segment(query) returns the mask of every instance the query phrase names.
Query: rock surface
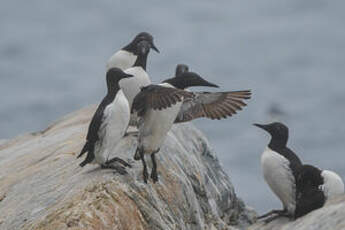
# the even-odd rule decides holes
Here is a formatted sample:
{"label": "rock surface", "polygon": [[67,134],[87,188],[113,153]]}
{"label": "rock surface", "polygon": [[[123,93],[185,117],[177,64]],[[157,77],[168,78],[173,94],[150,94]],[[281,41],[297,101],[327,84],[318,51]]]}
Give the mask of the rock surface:
{"label": "rock surface", "polygon": [[286,218],[280,218],[275,220],[268,224],[265,224],[261,221],[249,227],[249,230],[312,230],[341,230],[345,229],[345,194],[328,201],[323,208],[318,209],[294,221],[290,221]]}
{"label": "rock surface", "polygon": [[[195,128],[190,124],[175,125],[169,133],[165,143],[157,157],[159,177],[160,181],[154,185],[151,181],[144,185],[142,178],[142,166],[140,162],[132,162],[133,169],[128,170],[128,175],[113,174],[112,170],[102,170],[96,165],[90,165],[80,168],[79,164],[83,159],[75,159],[84,143],[88,125],[96,106],[92,106],[71,114],[50,126],[44,131],[21,136],[5,142],[0,145],[0,229],[154,229],[184,229],[188,230],[213,229],[231,229],[246,228],[253,218],[253,212],[246,209],[242,201],[237,198],[229,178],[222,169],[215,154],[210,148],[206,138]],[[126,160],[132,159],[136,146],[136,138],[131,136],[122,139],[114,154]],[[147,161],[150,169],[150,161]]]}

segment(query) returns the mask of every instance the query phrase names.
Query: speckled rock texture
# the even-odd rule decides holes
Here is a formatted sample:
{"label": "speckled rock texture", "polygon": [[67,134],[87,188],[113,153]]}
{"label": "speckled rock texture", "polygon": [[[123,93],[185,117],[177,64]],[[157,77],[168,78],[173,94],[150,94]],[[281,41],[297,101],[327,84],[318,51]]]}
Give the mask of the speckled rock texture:
{"label": "speckled rock texture", "polygon": [[306,215],[294,221],[288,219],[283,217],[275,220],[268,224],[264,224],[262,221],[258,222],[253,225],[249,227],[249,230],[345,230],[345,195],[342,195],[330,200],[326,203],[324,207],[313,211]]}
{"label": "speckled rock texture", "polygon": [[[156,230],[182,229],[189,230],[220,229],[246,229],[253,220],[254,212],[247,209],[241,200],[237,198],[229,178],[222,169],[215,154],[211,149],[204,135],[190,124],[175,125],[169,134],[160,152],[157,156],[159,179],[158,183],[143,184],[141,162],[132,161],[137,142],[134,136],[124,137],[113,154],[129,161],[133,166],[126,175],[114,174],[112,170],[105,170],[96,165],[90,165],[80,168],[79,163],[84,159],[75,159],[84,143],[88,125],[96,107],[91,106],[66,116],[43,131],[20,136],[11,140],[3,141],[0,146],[0,229],[118,229],[145,229]],[[151,169],[150,161],[146,161]]]}

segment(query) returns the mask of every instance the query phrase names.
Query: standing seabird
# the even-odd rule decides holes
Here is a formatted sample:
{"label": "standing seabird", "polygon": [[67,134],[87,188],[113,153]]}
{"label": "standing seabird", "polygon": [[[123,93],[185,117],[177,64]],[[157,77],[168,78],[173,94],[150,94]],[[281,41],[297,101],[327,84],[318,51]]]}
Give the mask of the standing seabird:
{"label": "standing seabird", "polygon": [[344,185],[343,181],[339,175],[332,171],[328,170],[321,170],[318,168],[311,165],[303,165],[300,169],[297,178],[297,202],[295,214],[295,218],[297,218],[307,214],[308,213],[323,206],[325,202],[331,198],[344,193]]}
{"label": "standing seabird", "polygon": [[159,53],[159,51],[154,44],[152,35],[146,32],[141,32],[127,45],[120,50],[114,53],[109,59],[107,63],[107,71],[111,68],[119,68],[123,70],[125,70],[133,66],[137,59],[139,54],[139,50],[137,48],[138,43],[142,41],[147,41],[152,49]]}
{"label": "standing seabird", "polygon": [[[158,153],[169,131],[174,123],[190,121],[197,118],[204,117],[212,119],[221,119],[235,114],[237,110],[241,110],[246,105],[242,100],[249,99],[251,94],[249,90],[242,91],[222,92],[211,93],[207,92],[202,92],[198,93],[185,91],[174,87],[168,83],[163,83],[159,85],[151,85],[142,88],[141,92],[135,97],[133,104],[132,110],[137,112],[141,119],[139,123],[139,130],[138,145],[135,156],[136,160],[142,159],[143,167],[143,174],[144,182],[147,183],[148,175],[146,163],[144,157],[145,154],[151,155],[152,164],[153,164],[151,176],[154,182],[158,182],[157,166],[154,154]],[[186,79],[179,78],[182,82]]]}
{"label": "standing seabird", "polygon": [[99,164],[104,168],[111,168],[116,170],[122,174],[126,173],[125,168],[115,163],[118,162],[125,166],[130,166],[128,163],[118,157],[108,160],[108,158],[124,134],[128,125],[130,117],[130,108],[127,100],[119,84],[121,80],[133,77],[133,75],[127,74],[118,68],[112,68],[107,71],[106,77],[108,92],[97,109],[93,117],[89,126],[85,145],[77,158],[81,157],[83,154],[87,152],[87,158],[79,165],[82,167],[89,163],[95,162]]}
{"label": "standing seabird", "polygon": [[278,214],[272,218],[267,219],[266,223],[280,216],[294,217],[296,206],[296,180],[298,171],[302,164],[301,161],[295,153],[287,147],[288,137],[289,134],[288,127],[283,124],[278,122],[274,122],[266,125],[258,124],[253,124],[256,126],[268,132],[271,136],[270,142],[264,151],[261,157],[261,165],[263,172],[264,179],[276,196],[279,198],[283,205],[283,210],[273,210],[264,215],[258,217],[258,219],[266,217],[273,214]]}

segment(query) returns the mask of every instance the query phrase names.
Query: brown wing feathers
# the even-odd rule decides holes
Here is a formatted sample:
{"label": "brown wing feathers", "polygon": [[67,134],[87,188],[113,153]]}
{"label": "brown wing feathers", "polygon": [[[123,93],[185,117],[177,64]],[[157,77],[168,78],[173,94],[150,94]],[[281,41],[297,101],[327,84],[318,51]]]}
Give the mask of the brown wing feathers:
{"label": "brown wing feathers", "polygon": [[248,90],[244,90],[246,91],[241,91],[225,92],[221,93],[217,99],[210,103],[201,104],[205,113],[205,117],[207,117],[213,119],[222,119],[237,113],[236,111],[241,110],[243,109],[241,108],[247,105],[241,100],[246,99],[250,99],[252,93]]}
{"label": "brown wing feathers", "polygon": [[148,109],[161,110],[170,107],[178,102],[182,101],[184,97],[190,97],[193,95],[189,92],[173,88],[164,87],[156,85],[149,85],[151,86],[144,87],[141,91],[135,98],[133,102],[132,108],[132,112],[137,111],[139,116],[143,116],[147,108]]}

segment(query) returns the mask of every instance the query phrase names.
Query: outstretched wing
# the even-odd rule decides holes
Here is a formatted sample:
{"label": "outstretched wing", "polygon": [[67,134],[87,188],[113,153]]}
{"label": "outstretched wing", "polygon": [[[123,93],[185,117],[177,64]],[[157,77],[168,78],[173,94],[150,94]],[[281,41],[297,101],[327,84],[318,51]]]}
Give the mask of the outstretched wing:
{"label": "outstretched wing", "polygon": [[243,101],[251,98],[251,90],[246,90],[242,91],[218,92],[207,92],[193,93],[193,97],[185,98],[178,115],[174,123],[186,122],[197,118],[204,117],[212,119],[222,119],[237,113],[237,111],[241,110],[247,104]]}
{"label": "outstretched wing", "polygon": [[192,97],[192,93],[182,90],[170,87],[166,87],[157,85],[150,85],[142,88],[140,93],[135,96],[132,106],[132,112],[137,112],[139,116],[144,116],[145,112],[149,109],[157,110],[161,110],[170,107],[178,102],[181,102],[185,98]]}

